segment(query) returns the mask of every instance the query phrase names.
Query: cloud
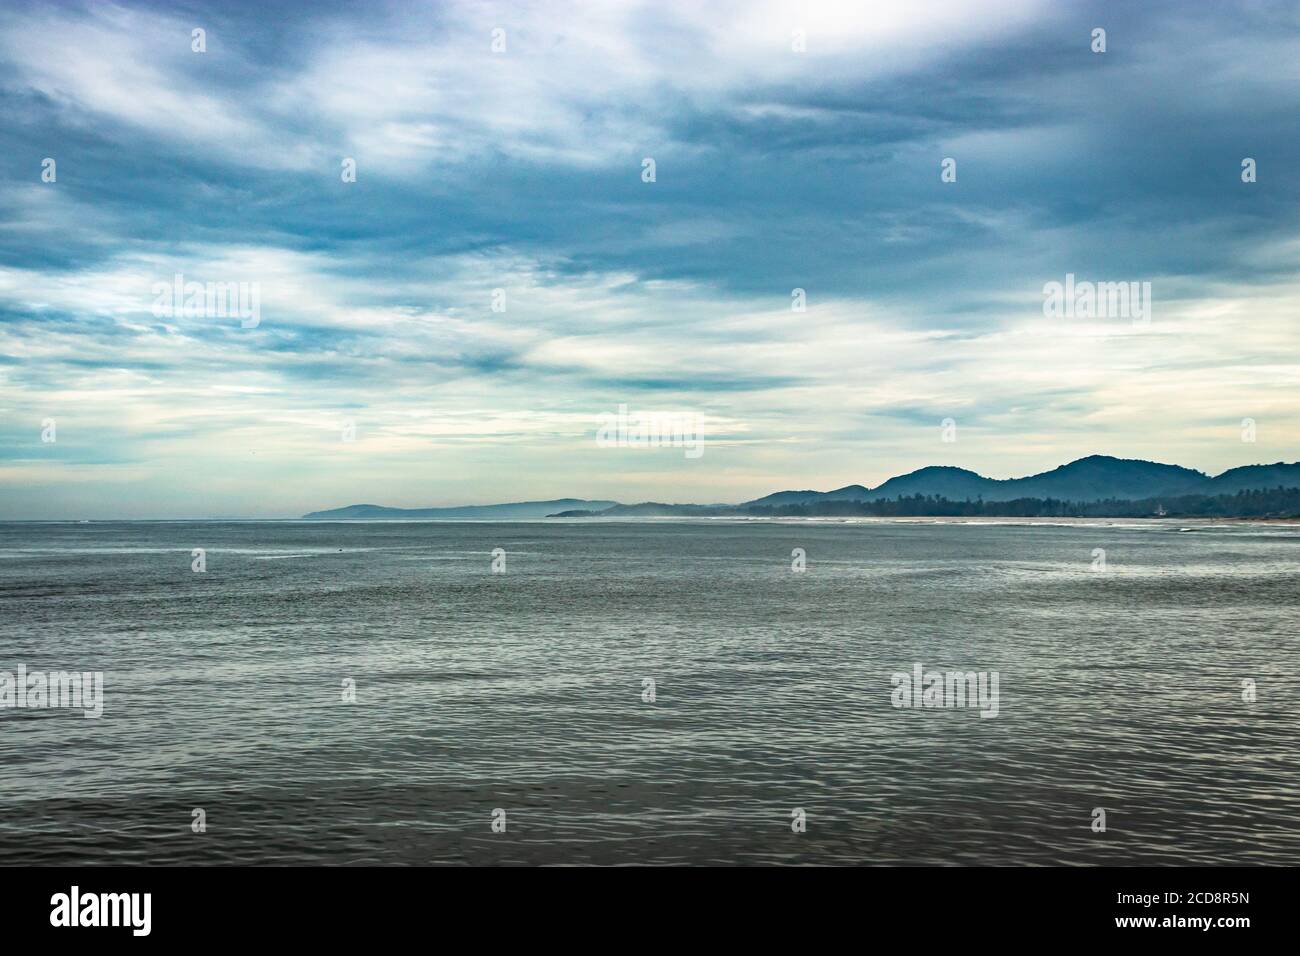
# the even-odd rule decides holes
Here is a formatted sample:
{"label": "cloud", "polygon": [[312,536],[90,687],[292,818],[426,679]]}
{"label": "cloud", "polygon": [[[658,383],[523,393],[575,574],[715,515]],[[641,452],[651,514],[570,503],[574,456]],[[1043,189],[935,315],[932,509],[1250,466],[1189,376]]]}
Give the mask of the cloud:
{"label": "cloud", "polygon": [[[477,4],[248,7],[28,4],[0,13],[0,93],[8,121],[0,133],[0,407],[0,479],[7,516],[296,513],[362,499],[409,506],[580,494],[620,499],[743,500],[786,486],[835,487],[942,462],[1012,476],[1096,451],[1177,461],[1207,470],[1295,456],[1297,326],[1289,318],[1300,248],[1296,189],[1285,166],[1295,151],[1296,14],[1278,3],[1229,12],[1207,6],[936,2],[905,4]],[[596,447],[586,424],[618,405],[698,413],[719,439],[690,466]],[[1042,316],[1042,286],[1071,272],[1091,281],[1151,281],[1157,314],[1149,329],[1111,320],[1052,322]],[[235,317],[155,314],[152,287],[179,274],[189,281],[257,284],[262,321],[247,329]],[[1237,427],[1245,415],[1260,421],[1259,445],[1241,445]],[[959,421],[955,446],[937,441],[943,417]],[[1240,182],[1242,157],[1258,159],[1259,183]],[[57,447],[39,441],[44,419],[60,422]],[[1092,54],[1089,33],[1107,27],[1108,53]],[[58,181],[40,182],[40,161],[57,158]],[[957,182],[939,180],[942,158],[957,159]],[[190,51],[193,28],[207,30],[207,53]],[[342,158],[357,160],[357,182],[341,181]],[[656,182],[641,181],[643,158],[656,159]],[[804,290],[807,311],[792,311],[792,290]]]}

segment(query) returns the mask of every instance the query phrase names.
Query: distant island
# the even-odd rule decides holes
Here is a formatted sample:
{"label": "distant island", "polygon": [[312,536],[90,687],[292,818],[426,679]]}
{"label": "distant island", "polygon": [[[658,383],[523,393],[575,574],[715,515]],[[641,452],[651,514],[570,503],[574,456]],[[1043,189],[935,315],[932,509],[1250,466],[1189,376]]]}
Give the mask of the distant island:
{"label": "distant island", "polygon": [[1147,461],[1092,455],[1023,479],[991,479],[965,469],[933,465],[888,480],[874,488],[852,485],[830,491],[782,491],[740,504],[672,504],[652,502],[634,504],[576,499],[446,508],[403,509],[361,504],[304,515],[313,520],[399,520],[403,519],[514,520],[540,518],[707,517],[821,517],[852,516],[909,517],[983,516],[992,517],[1181,517],[1300,518],[1300,462],[1242,466],[1213,477],[1190,468]]}

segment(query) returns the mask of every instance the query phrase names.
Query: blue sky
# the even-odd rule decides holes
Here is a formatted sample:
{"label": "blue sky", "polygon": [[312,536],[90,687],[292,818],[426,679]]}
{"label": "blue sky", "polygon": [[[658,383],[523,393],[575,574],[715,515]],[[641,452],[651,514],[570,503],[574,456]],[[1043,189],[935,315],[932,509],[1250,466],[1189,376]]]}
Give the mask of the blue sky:
{"label": "blue sky", "polygon": [[[1294,4],[1017,2],[799,3],[6,4],[0,28],[0,518],[278,516],[358,502],[420,506],[575,496],[621,500],[738,501],[780,489],[869,484],[924,465],[952,463],[998,478],[1037,472],[1091,453],[1153,458],[1207,470],[1300,457],[1300,324],[1297,319],[1300,14]],[[1092,282],[1151,282],[1152,321],[1044,316],[1043,285],[1070,274]],[[702,424],[706,453],[597,445],[598,418],[624,404],[638,413],[691,415]],[[257,283],[261,319],[157,314],[152,288],[179,273],[188,281]],[[806,289],[807,311],[791,311],[793,288]],[[1241,182],[1245,157],[1257,161],[1257,182]],[[941,181],[943,159],[956,159],[956,182]],[[1256,421],[1256,442],[1242,442],[1242,419]],[[356,182],[342,182],[343,159],[356,160]],[[956,442],[941,441],[944,418],[956,422]],[[1106,29],[1106,52],[1091,50],[1096,27]],[[192,51],[193,29],[205,30],[206,52]],[[655,159],[655,182],[642,181],[644,158]]]}

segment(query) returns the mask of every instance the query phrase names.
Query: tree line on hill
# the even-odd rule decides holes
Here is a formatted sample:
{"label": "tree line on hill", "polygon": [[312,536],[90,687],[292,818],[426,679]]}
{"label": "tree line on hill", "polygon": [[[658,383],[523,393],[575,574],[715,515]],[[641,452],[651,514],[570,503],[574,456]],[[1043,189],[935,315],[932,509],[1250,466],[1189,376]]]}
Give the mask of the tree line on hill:
{"label": "tree line on hill", "polygon": [[1048,498],[1023,498],[1006,501],[953,500],[937,495],[918,495],[868,501],[834,500],[775,506],[750,505],[736,510],[743,514],[759,517],[830,517],[847,516],[910,517],[1155,517],[1160,511],[1170,518],[1300,518],[1300,488],[1279,488],[1250,490],[1218,495],[1185,495],[1161,499],[1150,498],[1138,500],[1110,499],[1082,502]]}

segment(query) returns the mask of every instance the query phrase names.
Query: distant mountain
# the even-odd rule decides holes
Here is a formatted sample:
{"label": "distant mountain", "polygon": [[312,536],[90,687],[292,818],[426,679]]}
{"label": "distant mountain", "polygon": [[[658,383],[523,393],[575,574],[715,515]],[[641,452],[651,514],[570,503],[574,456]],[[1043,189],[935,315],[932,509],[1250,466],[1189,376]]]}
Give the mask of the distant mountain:
{"label": "distant mountain", "polygon": [[1084,502],[1052,498],[1019,498],[1011,500],[968,499],[957,501],[934,495],[919,495],[866,501],[824,500],[778,506],[739,506],[731,510],[731,517],[804,518],[884,517],[963,517],[1150,518],[1154,517],[1288,519],[1300,518],[1300,487],[1280,488],[1239,491],[1231,494],[1208,495],[1194,494],[1142,499],[1108,499]]}
{"label": "distant mountain", "polygon": [[777,492],[744,504],[766,506],[781,506],[804,503],[814,500],[865,500],[870,490],[860,485],[851,485],[830,492],[804,491],[791,491]]}
{"label": "distant mountain", "polygon": [[1023,497],[1052,497],[1078,501],[1096,501],[1110,498],[1125,499],[1140,499],[1153,496],[1195,493],[1207,489],[1208,475],[1192,469],[1142,460],[1133,460],[1094,455],[1066,464],[1046,473],[999,483],[1000,489],[993,500],[1004,500]]}
{"label": "distant mountain", "polygon": [[731,516],[736,514],[737,506],[729,505],[668,504],[652,502],[647,502],[634,505],[618,505],[605,509],[572,509],[549,515],[556,518],[591,517],[658,517],[677,516],[698,517]]}
{"label": "distant mountain", "polygon": [[[1300,463],[1261,464],[1233,468],[1214,478],[1190,468],[1147,461],[1092,455],[1036,475],[1012,479],[990,479],[969,470],[950,466],[931,466],[889,479],[873,489],[856,484],[826,492],[807,490],[780,491],[739,505],[642,503],[627,505],[605,500],[564,499],[491,505],[414,509],[404,509],[365,504],[311,513],[303,517],[314,520],[396,520],[405,519],[516,520],[549,517],[696,517],[792,514],[849,514],[857,512],[888,514],[891,510],[866,506],[876,503],[921,498],[935,499],[936,514],[967,513],[957,507],[964,502],[982,503],[1035,502],[1000,511],[1018,513],[1074,507],[1077,512],[1096,502],[1127,502],[1133,514],[1146,514],[1147,502],[1186,497],[1221,498],[1239,493],[1300,488]],[[1245,508],[1242,503],[1187,501],[1188,513],[1226,513],[1212,509]],[[914,500],[899,512],[910,514],[926,513]],[[1258,510],[1273,506],[1258,497],[1248,506]],[[1279,507],[1291,507],[1286,498]]]}
{"label": "distant mountain", "polygon": [[557,500],[472,506],[413,509],[392,508],[370,504],[358,504],[340,508],[309,513],[303,518],[314,520],[392,520],[415,519],[464,520],[515,520],[544,518],[558,511],[582,509],[592,511],[601,511],[618,504],[612,501],[565,498]]}
{"label": "distant mountain", "polygon": [[1300,463],[1246,466],[1233,469],[1215,478],[1193,469],[1147,461],[1096,455],[1085,457],[1040,474],[1014,479],[991,479],[965,469],[934,465],[890,479],[871,490],[857,484],[830,492],[796,491],[779,492],[744,504],[748,506],[774,507],[830,501],[871,501],[920,495],[941,497],[954,501],[970,500],[1009,501],[1024,498],[1055,499],[1084,502],[1112,499],[1139,500],[1152,497],[1192,494],[1216,495],[1244,490],[1300,486]]}
{"label": "distant mountain", "polygon": [[1300,463],[1287,464],[1279,462],[1271,465],[1251,465],[1231,469],[1210,480],[1208,488],[1215,494],[1234,493],[1239,491],[1269,488],[1300,486],[1296,476],[1300,475]]}
{"label": "distant mountain", "polygon": [[998,496],[1004,482],[985,478],[969,470],[953,467],[931,466],[888,480],[866,494],[861,500],[875,500],[920,494],[927,495],[937,495],[956,500],[983,497],[990,498]]}

